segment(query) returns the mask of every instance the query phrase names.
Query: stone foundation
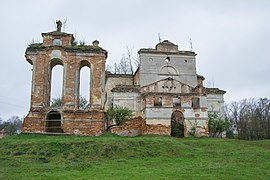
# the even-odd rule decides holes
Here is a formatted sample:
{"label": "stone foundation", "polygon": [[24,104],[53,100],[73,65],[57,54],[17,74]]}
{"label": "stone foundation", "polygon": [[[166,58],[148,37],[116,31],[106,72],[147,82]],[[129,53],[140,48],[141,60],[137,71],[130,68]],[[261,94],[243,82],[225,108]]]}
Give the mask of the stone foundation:
{"label": "stone foundation", "polygon": [[[146,124],[146,122],[143,118],[139,116],[132,119],[126,122],[124,125],[120,126],[113,126],[108,130],[112,133],[122,136],[135,136],[148,134],[165,135],[170,135],[171,133],[171,126],[164,125],[160,124]],[[196,129],[195,137],[199,137],[204,136],[208,136],[208,121],[206,120],[202,120],[197,124]],[[191,127],[192,123],[195,123],[195,121],[185,121],[184,128],[184,135],[185,137],[190,136],[189,132],[188,132]]]}
{"label": "stone foundation", "polygon": [[[103,134],[104,130],[104,112],[102,111],[83,111],[61,112],[60,110],[61,118],[61,129],[62,133],[72,134],[77,135],[88,135],[95,136]],[[25,118],[23,124],[22,132],[25,133],[48,133],[46,124],[47,122],[46,118],[47,114],[42,112],[36,113],[30,112]]]}
{"label": "stone foundation", "polygon": [[147,125],[145,120],[140,116],[138,117],[136,117],[126,122],[124,125],[120,126],[114,126],[109,129],[109,131],[115,134],[117,134],[121,136],[134,136],[148,134],[166,135],[170,135],[171,129],[171,128],[172,127],[159,124],[155,125]]}

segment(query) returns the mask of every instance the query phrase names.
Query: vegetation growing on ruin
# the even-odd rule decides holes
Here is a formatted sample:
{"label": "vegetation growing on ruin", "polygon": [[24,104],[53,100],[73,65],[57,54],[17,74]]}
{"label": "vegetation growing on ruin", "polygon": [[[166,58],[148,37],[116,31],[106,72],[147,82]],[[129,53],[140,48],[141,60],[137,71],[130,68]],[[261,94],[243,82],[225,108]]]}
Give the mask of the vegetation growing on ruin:
{"label": "vegetation growing on ruin", "polygon": [[[62,98],[60,97],[55,97],[57,98],[53,98],[51,102],[51,105],[49,105],[53,108],[61,108],[62,106]],[[81,109],[88,109],[90,108],[90,104],[89,103],[85,97],[80,96],[79,107]]]}
{"label": "vegetation growing on ruin", "polygon": [[35,49],[44,48],[44,46],[42,46],[42,43],[31,43],[33,44],[29,44],[27,49]]}
{"label": "vegetation growing on ruin", "polygon": [[105,113],[105,121],[108,125],[109,122],[109,124],[122,125],[132,116],[132,111],[127,108],[119,107],[111,107],[113,108],[109,108]]}
{"label": "vegetation growing on ruin", "polygon": [[102,51],[100,52],[105,52],[105,50],[98,46],[86,45],[75,45],[71,46],[68,46],[64,47],[66,51],[67,50],[82,51],[91,51],[98,52]]}
{"label": "vegetation growing on ruin", "polygon": [[160,136],[144,136],[129,138],[116,136],[109,133],[99,137],[54,136],[38,135],[21,135],[8,137],[0,140],[0,179],[90,179],[94,178],[99,179],[203,179],[265,179],[270,176],[270,163],[269,159],[270,149],[270,140],[252,141],[247,141],[231,139],[201,138],[176,138]]}
{"label": "vegetation growing on ruin", "polygon": [[[106,51],[100,47],[98,46],[86,45],[82,44],[76,45],[78,44],[73,44],[70,46],[60,46],[63,47],[65,50],[70,51],[81,51],[86,52],[84,51],[98,52],[102,52],[106,53]],[[29,44],[27,50],[37,50],[52,47],[50,46],[43,46],[43,44],[41,43],[31,43],[33,44]]]}

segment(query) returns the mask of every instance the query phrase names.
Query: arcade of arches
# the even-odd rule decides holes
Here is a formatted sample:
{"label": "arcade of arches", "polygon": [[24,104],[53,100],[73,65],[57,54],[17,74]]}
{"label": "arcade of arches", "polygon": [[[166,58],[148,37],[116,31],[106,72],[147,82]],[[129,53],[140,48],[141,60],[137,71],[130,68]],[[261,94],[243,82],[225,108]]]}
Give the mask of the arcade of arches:
{"label": "arcade of arches", "polygon": [[[30,45],[26,50],[25,56],[28,62],[33,66],[31,96],[30,110],[23,123],[23,132],[61,132],[93,135],[102,134],[104,127],[104,111],[103,104],[104,99],[103,94],[104,89],[102,85],[105,80],[105,64],[107,56],[107,51],[101,48],[98,41],[94,41],[92,45],[85,45],[83,49],[78,46],[72,46],[74,39],[73,35],[67,33],[54,31],[47,33],[42,33],[44,43],[33,46]],[[59,107],[50,108],[51,92],[52,69],[57,65],[63,66],[62,105]],[[83,67],[87,67],[90,69],[89,106],[88,108],[83,110],[79,108],[80,94],[80,72]],[[57,44],[54,43],[54,38],[61,42]],[[49,114],[53,112],[55,114]]]}

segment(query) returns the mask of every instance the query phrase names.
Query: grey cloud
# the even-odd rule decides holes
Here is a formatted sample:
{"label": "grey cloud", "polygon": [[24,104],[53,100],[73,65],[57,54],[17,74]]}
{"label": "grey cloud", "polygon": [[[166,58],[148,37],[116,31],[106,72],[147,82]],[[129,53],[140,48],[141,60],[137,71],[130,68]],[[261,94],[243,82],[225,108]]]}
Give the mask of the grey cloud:
{"label": "grey cloud", "polygon": [[269,77],[270,63],[268,52],[270,52],[270,24],[268,23],[270,15],[270,0],[254,1],[249,0],[227,1],[223,0],[187,1],[172,0],[168,1],[154,0],[145,1],[141,0],[135,1],[126,1],[122,0],[108,1],[103,0],[99,1],[66,1],[62,0],[50,1],[17,1],[6,1],[1,4],[0,18],[1,22],[0,36],[1,40],[0,79],[0,117],[6,119],[13,115],[24,116],[29,109],[31,81],[31,65],[24,60],[24,52],[29,42],[33,39],[41,41],[41,33],[54,30],[54,20],[68,18],[66,32],[76,33],[78,38],[83,39],[90,43],[96,39],[100,40],[100,45],[109,51],[107,62],[112,64],[120,59],[127,45],[133,47],[135,52],[141,47],[154,47],[158,40],[158,32],[163,39],[168,39],[177,44],[183,49],[190,49],[188,40],[191,36],[197,56],[197,70],[199,74],[204,75],[207,81],[214,81],[215,85],[227,91],[226,102],[252,97],[269,97],[270,89]]}

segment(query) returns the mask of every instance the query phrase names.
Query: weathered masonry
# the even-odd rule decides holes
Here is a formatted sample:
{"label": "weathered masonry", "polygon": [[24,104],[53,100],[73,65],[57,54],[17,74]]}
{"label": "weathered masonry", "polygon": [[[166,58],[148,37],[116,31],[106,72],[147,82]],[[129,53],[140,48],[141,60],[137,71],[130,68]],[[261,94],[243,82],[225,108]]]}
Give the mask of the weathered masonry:
{"label": "weathered masonry", "polygon": [[[48,132],[53,133],[63,133],[97,135],[103,133],[104,125],[104,110],[103,106],[104,102],[105,64],[107,56],[107,51],[101,48],[98,41],[94,41],[93,45],[85,46],[75,45],[73,35],[61,31],[61,22],[58,20],[57,30],[49,33],[42,33],[43,43],[37,44],[31,44],[27,49],[25,53],[26,60],[32,65],[32,78],[31,99],[30,110],[23,123],[23,132],[35,132],[44,133]],[[63,65],[63,79],[62,102],[62,106],[58,108],[54,108],[50,107],[51,76],[52,70],[57,65]],[[90,107],[86,109],[79,109],[79,99],[80,69],[85,66],[90,68],[91,75],[90,92]]]}
{"label": "weathered masonry", "polygon": [[105,107],[106,109],[112,106],[123,106],[133,110],[135,116],[141,116],[144,120],[144,122],[136,120],[137,122],[141,122],[141,129],[138,129],[136,124],[130,123],[124,127],[116,127],[111,130],[115,133],[125,135],[148,134],[158,134],[169,135],[179,137],[188,136],[194,128],[197,136],[208,136],[208,112],[213,111],[218,112],[223,116],[223,106],[224,102],[223,97],[224,91],[217,88],[204,88],[203,83],[204,77],[196,73],[196,53],[189,51],[179,50],[177,45],[166,40],[157,44],[155,49],[139,49],[140,66],[137,70],[134,76],[109,74],[107,77],[106,89],[107,99]]}
{"label": "weathered masonry", "polygon": [[[25,56],[27,61],[32,65],[32,77],[31,100],[30,110],[23,123],[23,132],[30,133],[59,133],[89,135],[101,135],[104,131],[104,112],[109,108],[119,106],[126,107],[132,110],[134,115],[134,119],[123,126],[115,126],[110,129],[111,132],[126,136],[132,136],[140,134],[156,134],[169,135],[177,137],[187,136],[195,129],[196,136],[208,136],[208,112],[214,111],[224,115],[224,101],[223,96],[226,92],[217,88],[205,88],[203,84],[204,77],[197,74],[196,67],[196,53],[192,51],[181,50],[178,46],[166,40],[157,44],[155,48],[143,48],[139,50],[139,57],[140,65],[135,74],[113,74],[109,72],[105,72],[105,65],[108,52],[99,46],[99,42],[95,40],[92,45],[76,45],[73,35],[61,31],[61,22],[57,21],[57,30],[49,33],[42,33],[43,38],[43,42],[39,44],[31,44],[26,50]],[[52,68],[57,65],[63,65],[63,73],[62,104],[56,108],[50,106]],[[80,72],[81,68],[86,66],[90,68],[90,75],[89,108],[80,109]]]}

